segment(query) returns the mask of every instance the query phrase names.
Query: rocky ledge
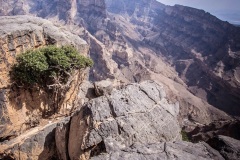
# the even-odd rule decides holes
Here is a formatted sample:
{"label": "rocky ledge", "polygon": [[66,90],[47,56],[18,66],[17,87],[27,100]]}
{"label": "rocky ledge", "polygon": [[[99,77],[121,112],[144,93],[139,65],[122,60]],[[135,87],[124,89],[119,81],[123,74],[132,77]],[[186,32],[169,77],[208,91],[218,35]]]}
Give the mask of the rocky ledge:
{"label": "rocky ledge", "polygon": [[177,157],[179,159],[223,159],[223,157],[215,150],[205,143],[194,144],[189,142],[185,142],[181,140],[181,130],[177,118],[179,110],[178,103],[170,103],[162,86],[152,81],[146,81],[139,84],[130,84],[122,87],[120,90],[114,89],[109,93],[91,100],[80,108],[69,118],[64,118],[56,122],[51,123],[44,127],[31,130],[12,140],[1,143],[0,154],[1,159],[7,158],[18,159],[49,159],[54,158],[67,160],[84,159],[159,159],[172,159]]}

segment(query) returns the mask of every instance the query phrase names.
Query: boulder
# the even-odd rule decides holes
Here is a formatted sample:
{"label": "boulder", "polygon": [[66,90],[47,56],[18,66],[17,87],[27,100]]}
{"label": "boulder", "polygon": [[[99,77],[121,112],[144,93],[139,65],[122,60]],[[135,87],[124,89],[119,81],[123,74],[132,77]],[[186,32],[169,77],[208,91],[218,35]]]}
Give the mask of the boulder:
{"label": "boulder", "polygon": [[102,96],[106,94],[110,94],[112,92],[113,88],[113,82],[112,82],[109,80],[101,80],[103,81],[99,81],[94,83],[95,93],[97,96]]}
{"label": "boulder", "polygon": [[181,129],[177,120],[179,109],[178,103],[174,104],[168,102],[162,85],[159,85],[152,81],[148,81],[138,84],[131,84],[126,86],[120,90],[113,90],[110,95],[105,95],[90,101],[77,112],[75,114],[72,118],[70,128],[68,150],[71,159],[87,159],[93,155],[95,155],[100,152],[122,149],[130,146],[135,143],[148,144],[158,142],[165,142],[181,140]]}
{"label": "boulder", "polygon": [[230,137],[219,135],[207,141],[208,144],[215,149],[220,152],[221,155],[227,160],[239,160],[240,158],[240,141],[232,138]]}
{"label": "boulder", "polygon": [[85,80],[81,83],[80,88],[80,89],[78,93],[78,99],[80,100],[80,104],[82,105],[92,99],[97,97],[95,93],[94,84],[86,80]]}

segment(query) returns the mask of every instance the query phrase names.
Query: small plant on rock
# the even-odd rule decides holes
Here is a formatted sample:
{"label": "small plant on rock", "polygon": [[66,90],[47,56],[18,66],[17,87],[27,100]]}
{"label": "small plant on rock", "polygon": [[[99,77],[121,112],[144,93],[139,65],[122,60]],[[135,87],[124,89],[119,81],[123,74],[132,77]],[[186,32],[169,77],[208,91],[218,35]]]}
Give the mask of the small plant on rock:
{"label": "small plant on rock", "polygon": [[190,140],[186,132],[182,130],[181,133],[183,142],[184,141],[190,142]]}
{"label": "small plant on rock", "polygon": [[36,50],[31,50],[19,55],[16,60],[16,64],[12,67],[12,77],[15,82],[20,85],[30,86],[37,85],[40,87],[46,87],[46,85],[55,84],[65,84],[68,80],[74,70],[78,70],[84,68],[93,66],[93,61],[89,58],[83,56],[78,53],[76,49],[71,46],[64,46],[59,48],[55,46],[49,46]]}
{"label": "small plant on rock", "polygon": [[56,101],[57,107],[60,100],[61,100],[61,96],[70,88],[70,85],[73,80],[73,77],[76,72],[84,68],[93,66],[93,61],[89,58],[83,56],[79,54],[79,53],[74,47],[70,46],[64,46],[60,47],[52,46],[48,46],[43,48],[35,50],[31,50],[17,56],[15,65],[12,68],[11,73],[11,77],[17,86],[22,86],[26,88],[38,87],[46,91],[47,93],[52,95],[51,98]]}

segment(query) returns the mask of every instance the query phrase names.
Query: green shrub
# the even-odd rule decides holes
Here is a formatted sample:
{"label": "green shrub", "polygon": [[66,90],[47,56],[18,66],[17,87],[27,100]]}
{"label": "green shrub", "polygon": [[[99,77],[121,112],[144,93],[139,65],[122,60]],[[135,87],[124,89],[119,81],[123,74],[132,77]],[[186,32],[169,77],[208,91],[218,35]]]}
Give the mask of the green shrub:
{"label": "green shrub", "polygon": [[182,130],[181,133],[183,142],[184,141],[190,142],[189,138],[186,132]]}
{"label": "green shrub", "polygon": [[16,63],[12,69],[12,79],[19,84],[24,85],[30,86],[34,85],[38,85],[42,88],[48,84],[60,83],[62,84],[66,83],[71,75],[73,70],[76,70],[93,66],[93,61],[89,58],[85,57],[79,54],[76,49],[71,46],[64,46],[59,48],[55,46],[50,46],[35,50],[31,50],[17,56]]}

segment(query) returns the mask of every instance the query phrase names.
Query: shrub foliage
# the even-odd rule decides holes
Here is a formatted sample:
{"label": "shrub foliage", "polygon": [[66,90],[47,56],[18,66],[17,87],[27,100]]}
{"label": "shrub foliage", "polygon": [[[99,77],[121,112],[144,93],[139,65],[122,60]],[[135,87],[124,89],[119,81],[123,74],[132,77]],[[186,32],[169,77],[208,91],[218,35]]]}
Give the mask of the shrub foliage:
{"label": "shrub foliage", "polygon": [[51,84],[65,84],[68,80],[74,70],[78,70],[84,68],[93,66],[93,61],[89,58],[82,56],[78,52],[74,47],[70,46],[64,46],[60,47],[52,46],[48,46],[37,50],[31,50],[19,55],[16,59],[16,63],[12,69],[12,75],[11,73],[13,79],[17,84],[29,86],[37,85],[40,87],[45,87]]}
{"label": "shrub foliage", "polygon": [[181,133],[183,142],[184,141],[190,142],[190,140],[186,132],[182,130]]}

